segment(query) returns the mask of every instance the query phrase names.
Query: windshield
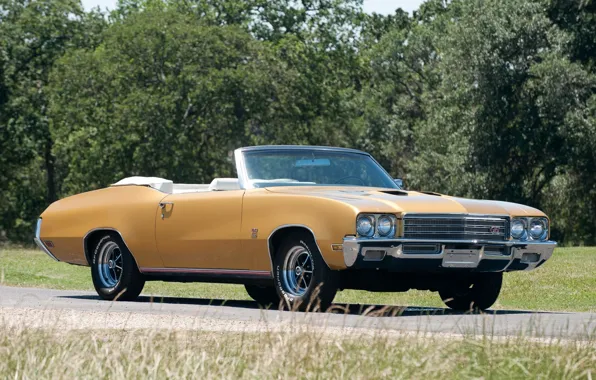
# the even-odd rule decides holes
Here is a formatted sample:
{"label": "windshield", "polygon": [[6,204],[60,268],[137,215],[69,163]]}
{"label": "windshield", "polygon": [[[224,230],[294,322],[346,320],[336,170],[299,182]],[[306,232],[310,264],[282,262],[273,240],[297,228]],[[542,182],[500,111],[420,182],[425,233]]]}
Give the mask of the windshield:
{"label": "windshield", "polygon": [[306,149],[264,150],[242,152],[249,182],[253,187],[330,185],[341,186],[356,186],[398,188],[393,180],[382,167],[368,155],[343,151]]}

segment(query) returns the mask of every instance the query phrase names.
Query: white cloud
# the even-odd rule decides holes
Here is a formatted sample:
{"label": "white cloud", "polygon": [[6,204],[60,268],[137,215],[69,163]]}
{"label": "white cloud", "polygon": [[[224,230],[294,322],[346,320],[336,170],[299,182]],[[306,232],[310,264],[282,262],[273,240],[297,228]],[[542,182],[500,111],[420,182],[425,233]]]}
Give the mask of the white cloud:
{"label": "white cloud", "polygon": [[[382,14],[390,14],[394,13],[395,9],[400,8],[411,13],[414,10],[418,9],[423,0],[364,0],[363,7],[366,12],[370,13],[374,12]],[[99,6],[104,11],[106,7],[111,10],[116,7],[117,0],[82,0],[83,5],[86,10]]]}
{"label": "white cloud", "polygon": [[82,2],[84,9],[88,11],[89,10],[98,6],[104,11],[106,7],[107,8],[111,10],[115,9],[116,7],[117,0],[82,0]]}
{"label": "white cloud", "polygon": [[363,7],[364,11],[368,13],[376,12],[382,14],[392,14],[397,8],[401,8],[411,14],[413,11],[418,9],[423,0],[364,0]]}

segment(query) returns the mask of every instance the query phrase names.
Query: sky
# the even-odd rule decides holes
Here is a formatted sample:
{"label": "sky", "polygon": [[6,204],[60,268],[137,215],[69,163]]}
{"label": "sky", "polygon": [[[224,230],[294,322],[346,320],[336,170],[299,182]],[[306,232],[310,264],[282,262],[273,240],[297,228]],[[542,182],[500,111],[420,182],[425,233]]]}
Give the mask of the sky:
{"label": "sky", "polygon": [[[386,14],[393,13],[396,8],[400,8],[411,13],[412,11],[417,9],[424,0],[364,0],[363,8],[366,12],[370,13],[374,12],[382,14]],[[86,10],[99,6],[102,10],[106,8],[114,10],[117,0],[81,0]]]}

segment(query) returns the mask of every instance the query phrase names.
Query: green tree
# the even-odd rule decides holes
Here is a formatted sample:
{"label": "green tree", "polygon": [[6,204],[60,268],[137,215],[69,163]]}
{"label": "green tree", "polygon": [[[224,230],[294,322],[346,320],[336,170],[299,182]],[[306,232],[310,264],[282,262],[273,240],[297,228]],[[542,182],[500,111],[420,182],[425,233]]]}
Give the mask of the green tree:
{"label": "green tree", "polygon": [[[450,22],[439,45],[441,84],[437,98],[441,101],[434,106],[426,132],[421,135],[419,171],[426,174],[420,184],[436,190],[455,190],[456,194],[526,203],[541,208],[552,207],[550,185],[560,173],[568,170],[578,158],[575,153],[578,143],[575,126],[569,122],[571,116],[583,113],[593,92],[594,78],[581,64],[572,62],[566,53],[570,36],[552,23],[539,3],[510,1],[462,1],[458,17],[449,16]],[[441,152],[438,157],[425,155],[432,150]],[[441,166],[451,168],[448,172],[432,169]],[[594,127],[586,123],[584,131]],[[456,181],[449,180],[455,174]]]}
{"label": "green tree", "polygon": [[592,0],[544,0],[547,7],[547,15],[559,28],[569,33],[570,37],[569,45],[570,59],[586,65],[586,68],[592,72],[596,71],[596,3]]}
{"label": "green tree", "polygon": [[309,128],[301,128],[300,110],[296,105],[312,94],[300,92],[296,79],[300,77],[290,66],[279,60],[268,44],[257,40],[247,32],[236,26],[201,26],[195,15],[183,14],[175,9],[154,8],[133,14],[111,26],[102,44],[94,51],[73,51],[61,60],[53,75],[51,114],[54,121],[53,130],[63,183],[62,192],[68,194],[104,186],[128,175],[158,175],[180,181],[208,181],[215,175],[232,175],[231,150],[255,142],[269,143],[289,139],[303,143],[305,135],[313,135]]}
{"label": "green tree", "polygon": [[0,229],[7,231],[9,238],[29,237],[31,233],[31,222],[46,204],[57,199],[54,157],[52,152],[54,143],[49,131],[51,121],[48,117],[47,82],[54,63],[69,47],[94,45],[104,24],[102,16],[97,13],[84,13],[79,2],[72,0],[37,1],[15,0],[0,0],[0,151],[0,187],[7,196],[6,203],[7,207],[0,217]]}
{"label": "green tree", "polygon": [[[214,175],[231,175],[230,151],[240,146],[254,144],[304,144],[345,145],[351,110],[349,101],[359,76],[352,68],[359,65],[356,48],[337,39],[334,46],[324,41],[311,11],[298,8],[307,18],[296,17],[301,26],[283,35],[260,36],[241,22],[236,25],[215,25],[208,11],[192,12],[177,2],[120,2],[127,9],[118,11],[103,43],[94,51],[73,51],[61,61],[53,76],[51,115],[61,178],[65,178],[61,192],[67,194],[106,185],[122,177],[135,174],[160,175],[179,181],[209,181]],[[321,20],[328,16],[324,13],[318,16]],[[256,15],[256,20],[266,16]]]}
{"label": "green tree", "polygon": [[362,13],[362,0],[121,0],[107,18],[96,11],[84,13],[77,0],[0,0],[0,187],[9,205],[0,217],[0,232],[12,239],[29,238],[35,218],[45,205],[58,197],[101,187],[128,175],[158,175],[180,181],[208,181],[214,176],[233,175],[231,151],[239,146],[257,144],[311,144],[359,147],[372,153],[392,174],[405,178],[410,188],[438,191],[454,195],[508,200],[540,207],[553,217],[554,237],[572,243],[596,243],[596,155],[596,72],[594,54],[596,25],[594,0],[428,0],[411,16],[400,9],[387,16]]}
{"label": "green tree", "polygon": [[[440,58],[436,48],[437,39],[441,36],[444,25],[440,15],[446,11],[442,1],[434,1],[423,4],[422,8],[410,19],[405,11],[397,10],[395,15],[385,16],[373,15],[370,22],[364,23],[363,36],[363,45],[367,48],[361,53],[366,63],[367,82],[358,98],[363,110],[361,121],[363,126],[358,144],[361,148],[372,153],[388,169],[395,175],[406,179],[408,185],[418,186],[422,183],[414,175],[415,158],[419,155],[417,136],[424,126],[435,100],[437,86],[442,82],[437,67]],[[432,153],[426,150],[425,155]]]}

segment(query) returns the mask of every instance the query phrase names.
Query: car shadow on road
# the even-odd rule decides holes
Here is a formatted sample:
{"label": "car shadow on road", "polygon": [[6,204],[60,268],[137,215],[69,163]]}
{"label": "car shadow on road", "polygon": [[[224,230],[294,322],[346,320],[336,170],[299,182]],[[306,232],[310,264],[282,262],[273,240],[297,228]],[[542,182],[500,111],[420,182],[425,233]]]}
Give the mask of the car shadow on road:
{"label": "car shadow on road", "polygon": [[[489,310],[482,312],[466,312],[456,311],[446,308],[414,306],[407,306],[372,304],[350,304],[336,303],[326,312],[330,313],[354,315],[363,315],[371,317],[386,317],[409,316],[432,315],[455,315],[478,314],[504,315],[515,314],[553,314],[550,312],[522,310]],[[168,304],[215,306],[220,306],[233,308],[258,309],[263,308],[253,301],[242,300],[207,299],[201,298],[170,297],[151,296],[141,296],[134,302],[143,303]],[[91,295],[71,295],[67,296],[61,296],[58,298],[64,298],[97,301],[101,299],[97,296]],[[278,310],[277,305],[272,305],[265,309],[274,310]]]}

